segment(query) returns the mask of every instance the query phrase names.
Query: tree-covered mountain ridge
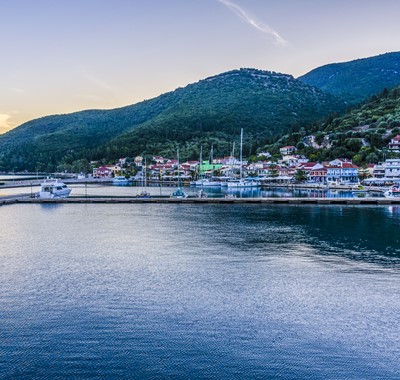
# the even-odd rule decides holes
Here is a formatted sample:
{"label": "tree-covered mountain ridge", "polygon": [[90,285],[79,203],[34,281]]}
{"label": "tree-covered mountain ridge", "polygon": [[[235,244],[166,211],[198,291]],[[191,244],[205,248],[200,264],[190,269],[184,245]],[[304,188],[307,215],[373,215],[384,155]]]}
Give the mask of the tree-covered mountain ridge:
{"label": "tree-covered mountain ridge", "polygon": [[108,162],[123,156],[133,157],[144,154],[157,154],[174,155],[178,145],[183,158],[198,157],[200,145],[208,147],[213,143],[216,154],[229,154],[232,143],[239,135],[240,127],[245,129],[246,143],[245,150],[247,154],[255,153],[256,149],[290,131],[320,120],[333,112],[342,112],[346,106],[344,102],[289,75],[253,69],[240,69],[213,76],[152,99],[133,105],[111,110],[89,110],[63,115],[48,116],[28,122],[0,137],[0,170],[52,171],[69,166],[80,160],[101,160]]}
{"label": "tree-covered mountain ridge", "polygon": [[400,52],[392,52],[372,57],[359,59],[341,63],[333,63],[319,67],[298,78],[308,84],[314,86],[354,104],[361,102],[382,91],[386,88],[392,88],[400,84]]}

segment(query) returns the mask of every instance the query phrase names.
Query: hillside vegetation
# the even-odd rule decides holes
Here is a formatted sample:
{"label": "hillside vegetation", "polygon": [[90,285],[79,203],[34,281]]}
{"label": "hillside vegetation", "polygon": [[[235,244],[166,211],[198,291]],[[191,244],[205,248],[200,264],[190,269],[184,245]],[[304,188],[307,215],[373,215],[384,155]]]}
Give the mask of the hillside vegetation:
{"label": "hillside vegetation", "polygon": [[[349,111],[343,117],[330,117],[327,121],[301,133],[292,133],[281,138],[274,144],[267,147],[277,154],[279,146],[286,144],[296,145],[301,153],[308,155],[312,160],[319,161],[331,160],[338,157],[351,158],[357,164],[375,163],[390,157],[394,157],[398,155],[388,151],[387,146],[391,139],[400,133],[400,86],[390,90],[384,90],[381,94],[371,97],[368,101]],[[309,146],[307,137],[305,136],[312,133],[319,148]]]}
{"label": "hillside vegetation", "polygon": [[89,110],[66,115],[49,116],[28,122],[0,137],[0,170],[13,170],[46,171],[75,169],[91,160],[111,161],[123,156],[131,157],[141,154],[162,154],[174,156],[178,145],[183,159],[198,157],[200,145],[209,148],[213,143],[215,154],[229,154],[232,143],[239,135],[240,128],[244,128],[246,139],[245,154],[255,153],[257,148],[292,130],[298,129],[325,117],[330,113],[344,110],[344,103],[336,98],[287,75],[251,69],[241,69],[218,75],[138,104],[113,110]]}
{"label": "hillside vegetation", "polygon": [[353,104],[358,103],[367,99],[371,96],[379,93],[386,88],[392,88],[400,84],[400,52],[394,52],[373,57],[361,59],[343,63],[336,63],[330,64],[317,68],[298,78],[308,84],[316,87],[341,98]]}

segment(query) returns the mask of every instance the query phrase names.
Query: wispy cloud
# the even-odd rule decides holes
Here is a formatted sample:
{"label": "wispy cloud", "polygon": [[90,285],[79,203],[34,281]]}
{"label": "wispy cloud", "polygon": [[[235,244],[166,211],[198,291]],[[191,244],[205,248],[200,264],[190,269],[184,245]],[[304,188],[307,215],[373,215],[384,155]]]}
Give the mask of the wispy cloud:
{"label": "wispy cloud", "polygon": [[25,94],[27,91],[23,89],[14,87],[9,89],[12,93],[17,94]]}
{"label": "wispy cloud", "polygon": [[3,113],[0,113],[0,134],[4,133],[8,131],[13,128],[14,128],[14,126],[9,120],[11,117],[11,115]]}
{"label": "wispy cloud", "polygon": [[258,20],[252,16],[242,8],[236,4],[228,0],[216,0],[227,7],[239,17],[247,23],[256,29],[263,33],[268,35],[273,38],[275,43],[279,45],[286,45],[287,41],[276,31],[268,25]]}

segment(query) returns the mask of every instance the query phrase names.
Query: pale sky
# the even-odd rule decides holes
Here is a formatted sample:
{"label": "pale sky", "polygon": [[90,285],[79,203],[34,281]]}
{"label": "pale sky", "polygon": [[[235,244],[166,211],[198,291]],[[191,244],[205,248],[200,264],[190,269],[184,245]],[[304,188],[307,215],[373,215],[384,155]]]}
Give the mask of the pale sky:
{"label": "pale sky", "polygon": [[115,108],[139,102],[219,73],[243,67],[248,67],[291,74],[296,77],[324,64],[351,60],[400,50],[400,0],[394,0],[0,0],[0,133],[31,119],[51,114],[67,113],[87,109]]}

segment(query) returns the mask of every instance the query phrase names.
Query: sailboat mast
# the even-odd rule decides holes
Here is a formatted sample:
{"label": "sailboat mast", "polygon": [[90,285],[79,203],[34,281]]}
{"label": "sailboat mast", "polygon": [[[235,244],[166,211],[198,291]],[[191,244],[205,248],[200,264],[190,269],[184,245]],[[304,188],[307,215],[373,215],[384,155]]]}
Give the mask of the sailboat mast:
{"label": "sailboat mast", "polygon": [[179,147],[177,150],[178,169],[178,187],[180,187],[180,169],[179,154]]}
{"label": "sailboat mast", "polygon": [[201,145],[200,154],[200,170],[199,174],[201,178],[203,174],[202,171],[202,159],[203,161],[202,154],[202,147]]}
{"label": "sailboat mast", "polygon": [[147,162],[145,157],[144,165],[145,163],[144,170],[144,186],[146,189],[147,185]]}
{"label": "sailboat mast", "polygon": [[240,148],[240,181],[242,178],[242,168],[243,164],[242,159],[243,159],[242,154],[243,136],[243,127],[241,130]]}

